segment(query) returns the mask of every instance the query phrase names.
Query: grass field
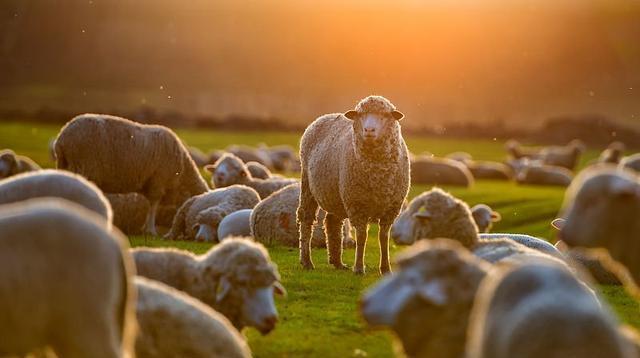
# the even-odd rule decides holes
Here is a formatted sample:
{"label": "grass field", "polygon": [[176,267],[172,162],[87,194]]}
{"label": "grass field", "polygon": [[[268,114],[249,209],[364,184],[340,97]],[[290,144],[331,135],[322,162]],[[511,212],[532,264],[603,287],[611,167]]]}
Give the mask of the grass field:
{"label": "grass field", "polygon": [[[311,272],[303,271],[298,265],[298,249],[275,246],[268,248],[273,259],[277,264],[290,297],[277,301],[280,317],[278,328],[265,338],[252,329],[245,331],[255,357],[342,357],[359,356],[382,357],[392,356],[391,335],[386,332],[366,330],[356,311],[356,301],[362,291],[377,280],[378,244],[376,239],[369,239],[367,246],[366,262],[368,271],[362,278],[349,272],[337,271],[328,266],[325,250],[313,250],[313,256],[317,269]],[[445,188],[472,205],[481,202],[487,203],[502,214],[503,220],[495,226],[494,231],[525,233],[554,240],[549,223],[557,214],[564,194],[562,189],[521,186],[506,182],[479,181],[471,189]],[[0,121],[0,148],[11,148],[20,154],[28,155],[44,166],[52,166],[48,153],[48,141],[59,131],[58,127]],[[187,144],[206,150],[225,147],[230,144],[287,144],[298,146],[299,133],[239,133],[179,130],[178,134]],[[429,151],[437,155],[442,155],[455,151],[467,151],[479,159],[501,160],[505,156],[501,143],[496,141],[408,138],[407,142],[413,152]],[[637,303],[618,287],[601,287],[601,293],[612,305],[623,321],[640,328],[640,310]],[[187,242],[167,242],[141,237],[130,237],[131,246],[156,246],[169,245],[199,253],[205,252],[211,244]],[[410,193],[412,197],[430,188],[423,186],[413,186]],[[345,250],[345,263],[353,263],[354,250]],[[598,154],[589,150],[582,160],[583,165]],[[370,237],[377,235],[376,226],[371,226]],[[392,254],[400,249],[392,246]]]}

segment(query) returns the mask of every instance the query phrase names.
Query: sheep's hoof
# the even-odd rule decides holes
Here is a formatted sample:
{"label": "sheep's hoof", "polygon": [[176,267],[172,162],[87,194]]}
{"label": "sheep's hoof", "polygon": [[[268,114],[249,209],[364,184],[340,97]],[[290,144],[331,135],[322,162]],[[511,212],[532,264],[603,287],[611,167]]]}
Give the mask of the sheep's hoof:
{"label": "sheep's hoof", "polygon": [[361,268],[355,267],[354,266],[353,272],[357,275],[363,275],[365,274],[365,270],[364,267],[359,267]]}
{"label": "sheep's hoof", "polygon": [[331,263],[336,269],[343,270],[348,270],[349,268],[349,266],[345,265],[345,264],[341,262],[339,263]]}
{"label": "sheep's hoof", "polygon": [[390,267],[380,267],[380,273],[381,275],[385,275],[391,273],[391,271]]}

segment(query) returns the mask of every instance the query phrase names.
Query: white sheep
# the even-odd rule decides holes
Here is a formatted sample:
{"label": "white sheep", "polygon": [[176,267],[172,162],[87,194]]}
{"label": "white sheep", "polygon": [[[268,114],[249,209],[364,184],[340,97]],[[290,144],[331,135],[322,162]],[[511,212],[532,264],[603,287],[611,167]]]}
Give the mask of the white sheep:
{"label": "white sheep", "polygon": [[101,190],[92,183],[80,176],[69,172],[50,169],[24,173],[0,181],[0,204],[4,204],[16,202],[39,197],[55,197],[65,199],[76,203],[96,213],[104,218],[108,223],[112,223],[113,216],[111,207]]}
{"label": "white sheep", "polygon": [[631,346],[619,330],[619,324],[609,309],[599,301],[593,292],[570,271],[566,267],[547,261],[532,260],[502,267],[491,274],[481,284],[470,316],[469,331],[466,353],[468,358],[497,358],[520,357],[525,358],[562,356],[569,357],[635,357]]}
{"label": "white sheep", "polygon": [[25,156],[17,155],[12,150],[7,149],[3,150],[0,150],[0,179],[6,178],[21,173],[33,171],[42,169],[34,161],[29,158]]}
{"label": "white sheep", "polygon": [[480,233],[487,233],[491,230],[493,223],[501,220],[501,215],[486,204],[477,204],[471,208],[472,216],[477,226]]}
{"label": "white sheep", "polygon": [[578,163],[581,155],[585,150],[585,146],[583,142],[577,139],[575,139],[564,146],[549,146],[544,148],[539,152],[539,156],[545,165],[562,167],[570,170],[574,170]]}
{"label": "white sheep", "polygon": [[148,213],[145,228],[148,233],[156,235],[156,215],[160,201],[179,206],[189,198],[207,191],[207,186],[185,147],[173,131],[163,126],[138,124],[123,118],[108,115],[84,114],[74,118],[62,128],[55,142],[55,150],[58,168],[67,170],[83,175],[107,193],[124,193],[137,192],[145,196],[150,202],[151,208]]}
{"label": "white sheep", "polygon": [[364,274],[364,256],[369,221],[379,222],[380,266],[381,273],[390,272],[388,242],[390,226],[400,211],[409,189],[410,173],[407,147],[402,136],[399,122],[404,116],[390,101],[381,96],[369,96],[359,102],[353,110],[321,116],[306,128],[300,143],[300,154],[302,166],[300,204],[296,215],[300,230],[300,263],[306,269],[312,269],[311,250],[312,229],[319,207],[326,211],[325,226],[327,233],[327,247],[329,262],[335,267],[341,269],[346,268],[342,261],[342,245],[341,234],[344,219],[348,218],[356,231],[356,253],[354,273]]}
{"label": "white sheep", "polygon": [[250,220],[253,209],[242,209],[229,214],[222,219],[219,224],[217,230],[217,239],[221,241],[228,237],[234,236],[245,237],[251,236]]}
{"label": "white sheep", "polygon": [[159,282],[136,276],[134,280],[138,293],[137,308],[136,312],[139,328],[139,332],[135,347],[137,357],[176,357],[205,358],[214,357],[247,358],[251,356],[249,348],[243,338],[225,317],[199,301],[184,293]]}
{"label": "white sheep", "polygon": [[2,265],[2,279],[0,283],[0,309],[2,316],[0,327],[0,351],[2,355],[23,356],[30,352],[49,346],[60,357],[121,357],[132,352],[135,338],[135,289],[130,278],[134,271],[131,259],[126,250],[127,242],[125,237],[116,230],[111,229],[105,219],[75,203],[56,198],[39,198],[0,206],[0,261]]}
{"label": "white sheep", "polygon": [[243,185],[234,185],[227,187],[213,190],[193,197],[186,201],[178,210],[174,218],[170,231],[165,235],[165,239],[178,240],[218,241],[217,232],[218,226],[223,218],[229,214],[242,209],[252,209],[260,200],[257,192],[251,188]]}
{"label": "white sheep", "polygon": [[568,186],[571,182],[573,178],[572,172],[568,169],[559,166],[532,164],[530,164],[525,166],[517,173],[515,178],[517,183],[522,184],[556,186]]}
{"label": "white sheep", "polygon": [[634,170],[636,173],[640,173],[640,153],[637,153],[623,158],[620,163],[620,167],[623,168]]}
{"label": "white sheep", "polygon": [[475,182],[473,176],[465,164],[452,159],[424,156],[420,156],[411,162],[411,182],[415,184],[440,185],[449,185],[469,187]]}
{"label": "white sheep", "polygon": [[239,331],[246,326],[256,327],[261,333],[266,334],[275,328],[278,316],[273,297],[274,293],[285,294],[284,288],[279,282],[280,278],[275,264],[270,260],[267,250],[260,244],[247,239],[235,238],[227,238],[204,254],[197,256],[188,251],[166,248],[138,248],[132,250],[138,275],[162,282],[179,290],[183,291],[210,306],[227,317]]}

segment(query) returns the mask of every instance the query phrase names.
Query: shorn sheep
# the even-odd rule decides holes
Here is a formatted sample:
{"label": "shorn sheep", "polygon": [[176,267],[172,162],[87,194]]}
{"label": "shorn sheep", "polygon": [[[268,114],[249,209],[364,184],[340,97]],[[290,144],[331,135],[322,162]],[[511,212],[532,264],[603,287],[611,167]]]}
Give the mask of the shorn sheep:
{"label": "shorn sheep", "polygon": [[284,288],[279,282],[280,278],[275,264],[270,260],[267,250],[260,244],[247,239],[235,238],[227,238],[199,257],[189,252],[175,249],[143,248],[133,249],[132,253],[135,261],[138,275],[162,282],[179,290],[183,291],[210,306],[227,317],[239,331],[246,326],[256,327],[261,333],[266,334],[275,328],[278,317],[273,294],[285,294]]}
{"label": "shorn sheep", "polygon": [[452,159],[424,156],[420,156],[411,162],[411,182],[415,184],[444,185],[462,186],[467,187],[473,185],[474,181],[473,176],[465,164]]}
{"label": "shorn sheep", "polygon": [[0,282],[0,310],[2,314],[2,323],[0,327],[0,351],[2,355],[21,356],[48,346],[60,357],[122,357],[127,353],[132,353],[135,336],[135,290],[130,278],[134,271],[131,258],[126,250],[127,242],[123,235],[110,227],[103,218],[77,204],[58,198],[41,198],[0,206],[0,257],[3,278]]}
{"label": "shorn sheep", "polygon": [[0,204],[12,203],[33,198],[46,197],[55,197],[65,199],[80,205],[98,214],[111,224],[113,216],[111,206],[99,188],[79,175],[59,170],[49,170],[51,169],[25,173],[13,176],[4,180],[0,181]]}
{"label": "shorn sheep", "polygon": [[65,169],[83,175],[107,193],[124,193],[137,192],[145,196],[150,202],[151,207],[146,218],[145,230],[149,233],[156,236],[156,215],[160,202],[171,203],[179,206],[189,198],[207,191],[208,187],[190,156],[188,151],[173,131],[163,126],[138,124],[123,118],[107,115],[85,114],[74,118],[62,128],[55,142],[55,151],[58,169]]}
{"label": "shorn sheep", "polygon": [[204,168],[212,173],[212,183],[216,188],[220,188],[236,184],[246,185],[256,190],[262,199],[267,197],[274,192],[286,186],[297,182],[296,179],[279,178],[261,179],[253,178],[245,163],[239,158],[233,154],[229,153],[225,153],[214,165],[209,165]]}
{"label": "shorn sheep", "polygon": [[365,272],[364,257],[369,221],[379,222],[380,262],[380,272],[385,273],[390,271],[388,241],[391,224],[399,213],[408,191],[410,179],[408,151],[402,135],[399,121],[404,117],[389,100],[380,96],[369,96],[358,103],[354,109],[346,112],[323,115],[307,127],[301,139],[300,154],[302,164],[300,205],[297,212],[297,219],[300,229],[300,262],[305,269],[314,268],[310,255],[312,230],[319,206],[327,212],[325,220],[329,262],[336,268],[346,268],[342,261],[342,245],[341,234],[344,219],[348,218],[356,231],[356,252],[354,272],[361,274]]}
{"label": "shorn sheep", "polygon": [[134,280],[138,293],[137,308],[136,313],[139,326],[139,331],[135,348],[137,357],[180,357],[203,358],[218,357],[241,358],[247,358],[251,356],[249,348],[243,338],[225,317],[199,301],[184,293],[159,282],[136,276]]}
{"label": "shorn sheep", "polygon": [[236,236],[245,237],[251,236],[250,220],[253,210],[254,209],[243,209],[234,212],[224,217],[220,222],[217,229],[217,239],[221,241],[228,237]]}
{"label": "shorn sheep", "polygon": [[12,150],[7,149],[3,150],[0,150],[0,179],[6,178],[14,175],[26,172],[33,171],[41,169],[34,161],[27,157],[15,154]]}
{"label": "shorn sheep", "polygon": [[634,357],[633,348],[619,330],[619,324],[609,309],[602,304],[590,289],[565,267],[546,261],[533,261],[502,267],[487,277],[481,284],[471,313],[467,349],[467,358],[498,358],[519,357],[526,358],[549,357]]}
{"label": "shorn sheep", "polygon": [[260,200],[256,191],[244,185],[233,185],[231,186],[207,192],[193,197],[185,202],[178,210],[174,218],[171,230],[165,235],[165,239],[178,240],[218,241],[217,232],[218,226],[225,216],[241,209],[252,209]]}
{"label": "shorn sheep", "polygon": [[471,208],[472,216],[477,226],[480,233],[487,233],[491,230],[493,223],[497,222],[501,220],[501,216],[498,212],[494,211],[488,205],[484,204],[477,204]]}
{"label": "shorn sheep", "polygon": [[640,180],[636,174],[630,171],[618,169],[614,166],[590,167],[581,173],[567,190],[561,216],[565,219],[556,219],[553,225],[560,229],[559,238],[570,246],[580,246],[590,248],[606,248],[613,258],[627,268],[637,284],[640,283],[640,229]]}

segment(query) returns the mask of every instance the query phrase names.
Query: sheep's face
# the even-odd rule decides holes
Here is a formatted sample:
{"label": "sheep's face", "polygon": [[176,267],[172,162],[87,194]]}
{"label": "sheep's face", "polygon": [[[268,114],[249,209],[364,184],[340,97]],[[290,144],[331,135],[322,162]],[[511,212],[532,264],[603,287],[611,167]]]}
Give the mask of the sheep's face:
{"label": "sheep's face", "polygon": [[251,176],[247,168],[242,161],[234,157],[223,157],[213,165],[208,165],[204,168],[210,172],[211,172],[213,184],[217,188],[226,187],[235,184],[243,184]]}
{"label": "sheep's face", "polygon": [[497,222],[501,220],[500,214],[492,210],[488,207],[484,205],[478,205],[471,209],[472,215],[475,222],[478,228],[479,232],[484,233],[489,232],[494,222]]}
{"label": "sheep's face", "polygon": [[353,110],[345,113],[344,116],[353,121],[353,129],[359,142],[370,145],[380,142],[383,139],[391,135],[398,130],[399,125],[398,123],[404,116],[400,111],[394,111],[390,113],[361,113]]}
{"label": "sheep's face", "polygon": [[0,179],[10,176],[16,165],[17,161],[15,155],[11,152],[0,152]]}
{"label": "sheep's face", "polygon": [[217,229],[222,219],[222,217],[216,207],[212,207],[202,211],[197,215],[196,219],[196,223],[192,229],[196,232],[195,237],[196,241],[210,242],[218,240],[217,235]]}

